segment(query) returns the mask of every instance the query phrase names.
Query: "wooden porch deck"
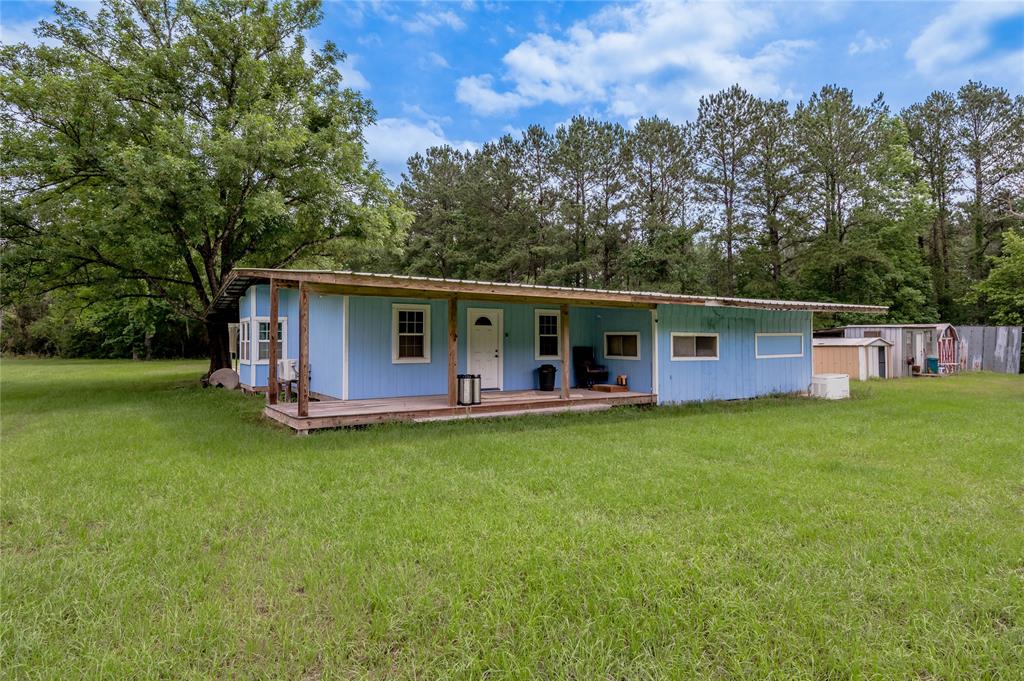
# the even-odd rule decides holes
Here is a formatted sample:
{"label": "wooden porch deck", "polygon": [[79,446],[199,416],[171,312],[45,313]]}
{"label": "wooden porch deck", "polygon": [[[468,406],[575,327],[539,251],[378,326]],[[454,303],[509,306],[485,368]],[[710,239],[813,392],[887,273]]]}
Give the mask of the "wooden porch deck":
{"label": "wooden porch deck", "polygon": [[657,395],[638,392],[624,392],[610,393],[581,389],[571,389],[568,400],[561,399],[559,392],[523,391],[485,391],[482,395],[482,404],[473,406],[448,406],[446,395],[368,399],[343,401],[332,400],[309,403],[308,416],[299,417],[297,403],[281,403],[265,406],[264,415],[299,432],[320,429],[375,424],[387,422],[419,422],[516,415],[530,413],[552,413],[603,410],[613,406],[655,404]]}

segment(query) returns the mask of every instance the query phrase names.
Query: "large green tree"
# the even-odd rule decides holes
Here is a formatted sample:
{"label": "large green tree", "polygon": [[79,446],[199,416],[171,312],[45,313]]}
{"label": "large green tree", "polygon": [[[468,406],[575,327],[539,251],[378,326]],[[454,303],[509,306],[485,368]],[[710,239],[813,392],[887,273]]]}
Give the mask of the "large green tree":
{"label": "large green tree", "polygon": [[1016,325],[1024,325],[1024,234],[1009,230],[1004,236],[1002,252],[1000,256],[990,257],[991,267],[987,278],[974,286],[970,300],[976,303],[982,303],[990,308],[992,321],[997,324]]}
{"label": "large green tree", "polygon": [[918,164],[921,176],[926,182],[934,209],[934,216],[927,239],[928,256],[934,285],[935,301],[944,317],[948,318],[954,296],[951,292],[951,280],[955,274],[953,261],[956,236],[953,218],[955,193],[963,170],[957,136],[957,103],[952,94],[936,90],[923,101],[909,107],[901,114],[908,131],[909,146]]}
{"label": "large green tree", "polygon": [[1021,221],[1006,214],[1007,208],[1020,207],[1020,197],[1024,190],[1024,96],[1013,97],[1004,89],[970,81],[958,90],[957,122],[959,142],[964,158],[969,198],[966,202],[973,244],[970,260],[974,277],[980,279],[987,273],[988,261],[986,257],[999,251],[1002,231]]}
{"label": "large green tree", "polygon": [[744,288],[745,295],[765,295],[778,298],[789,289],[787,270],[804,238],[806,215],[798,201],[805,188],[804,178],[798,171],[798,156],[794,136],[794,126],[785,101],[756,100],[752,150],[745,171],[744,185],[747,196],[746,205],[747,219],[754,229],[756,243],[745,254],[747,262],[753,260],[756,266]]}
{"label": "large green tree", "polygon": [[0,55],[0,162],[4,178],[4,297],[35,295],[53,289],[79,289],[103,299],[158,299],[183,316],[205,322],[210,342],[210,370],[230,364],[226,320],[212,317],[207,309],[236,265],[282,266],[324,258],[335,264],[353,260],[371,248],[391,246],[406,217],[364,151],[362,131],[375,116],[369,101],[343,85],[337,66],[345,56],[331,44],[311,51],[303,35],[322,18],[319,0],[107,0],[94,16],[58,1],[54,20],[42,22],[35,31],[44,44],[4,46]]}
{"label": "large green tree", "polygon": [[700,98],[696,123],[697,175],[702,197],[709,209],[708,214],[716,241],[722,245],[725,257],[724,275],[718,287],[727,295],[735,294],[737,285],[736,281],[735,262],[739,252],[746,239],[748,231],[742,217],[745,194],[742,185],[754,146],[754,130],[757,112],[757,103],[755,98],[737,84],[716,94]]}
{"label": "large green tree", "polygon": [[695,177],[693,143],[693,126],[678,126],[663,118],[640,118],[627,135],[624,148],[625,188],[624,210],[627,216],[630,231],[626,255],[626,284],[633,288],[665,288],[682,292],[702,290],[695,262],[694,241],[696,230],[694,189]]}

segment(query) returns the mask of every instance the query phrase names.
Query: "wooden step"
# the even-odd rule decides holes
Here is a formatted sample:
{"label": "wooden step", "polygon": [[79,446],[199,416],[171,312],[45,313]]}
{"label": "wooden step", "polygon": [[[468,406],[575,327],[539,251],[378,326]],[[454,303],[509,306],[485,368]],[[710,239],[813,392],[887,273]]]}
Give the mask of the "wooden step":
{"label": "wooden step", "polygon": [[595,391],[610,393],[629,392],[628,386],[613,384],[595,384],[590,388]]}

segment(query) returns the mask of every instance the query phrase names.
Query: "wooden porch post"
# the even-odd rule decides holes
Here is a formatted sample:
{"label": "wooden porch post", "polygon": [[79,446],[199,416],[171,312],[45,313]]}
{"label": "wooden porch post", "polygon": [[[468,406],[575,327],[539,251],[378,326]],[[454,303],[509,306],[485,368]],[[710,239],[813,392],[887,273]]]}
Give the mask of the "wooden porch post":
{"label": "wooden porch post", "polygon": [[568,304],[561,304],[560,309],[561,351],[561,399],[568,400],[570,395],[569,390],[570,384],[569,371],[570,339],[569,308]]}
{"label": "wooden porch post", "polygon": [[448,313],[447,317],[448,323],[448,332],[447,336],[448,350],[448,375],[447,379],[448,387],[448,406],[456,406],[457,402],[457,318],[458,314],[457,301],[457,297],[452,297],[448,299]]}
{"label": "wooden porch post", "polygon": [[277,348],[278,334],[278,283],[275,278],[271,278],[270,283],[269,339],[268,358],[268,384],[267,401],[270,406],[278,403],[278,381],[277,368],[278,352]]}
{"label": "wooden porch post", "polygon": [[306,284],[303,280],[299,285],[299,365],[298,388],[298,399],[297,412],[300,417],[308,417],[309,389],[309,332],[308,289]]}

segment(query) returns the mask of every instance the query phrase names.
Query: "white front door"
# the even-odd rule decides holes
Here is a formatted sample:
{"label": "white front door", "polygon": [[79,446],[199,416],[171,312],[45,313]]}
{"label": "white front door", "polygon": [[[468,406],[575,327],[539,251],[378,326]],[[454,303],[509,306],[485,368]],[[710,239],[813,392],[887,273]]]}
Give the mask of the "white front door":
{"label": "white front door", "polygon": [[915,364],[921,367],[922,372],[926,370],[925,361],[924,333],[916,330],[913,334],[913,343]]}
{"label": "white front door", "polygon": [[467,364],[469,373],[481,375],[481,389],[501,389],[503,381],[502,371],[503,359],[503,317],[501,309],[479,309],[469,308],[468,313],[468,359]]}

